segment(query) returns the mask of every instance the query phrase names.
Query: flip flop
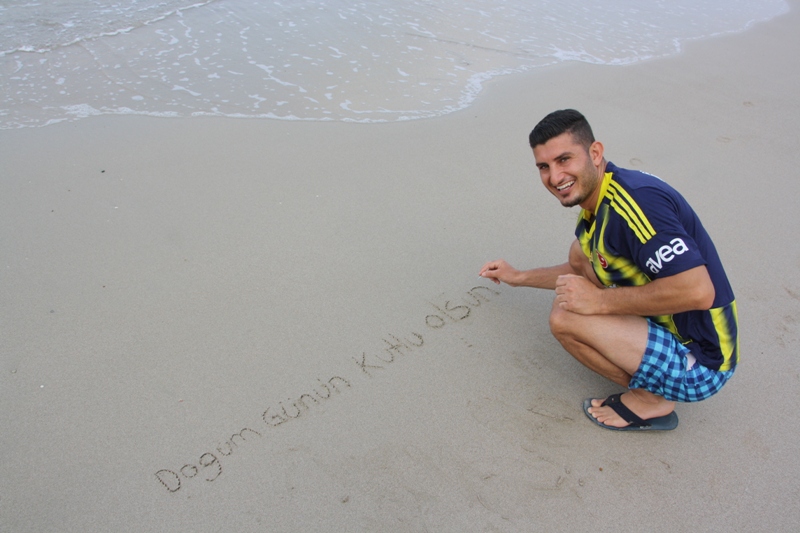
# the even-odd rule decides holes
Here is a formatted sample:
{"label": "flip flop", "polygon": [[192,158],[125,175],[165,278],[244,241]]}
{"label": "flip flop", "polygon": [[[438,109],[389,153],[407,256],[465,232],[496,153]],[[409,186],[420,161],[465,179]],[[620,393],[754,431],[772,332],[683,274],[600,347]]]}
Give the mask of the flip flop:
{"label": "flip flop", "polygon": [[591,406],[592,398],[584,400],[583,405],[584,412],[589,419],[597,425],[605,429],[620,431],[648,431],[652,430],[665,431],[675,429],[678,425],[678,416],[674,411],[666,416],[642,419],[626,407],[620,400],[622,393],[618,393],[610,396],[602,403],[602,406],[609,406],[626,421],[630,424],[624,427],[613,427],[605,424],[597,420],[588,410]]}

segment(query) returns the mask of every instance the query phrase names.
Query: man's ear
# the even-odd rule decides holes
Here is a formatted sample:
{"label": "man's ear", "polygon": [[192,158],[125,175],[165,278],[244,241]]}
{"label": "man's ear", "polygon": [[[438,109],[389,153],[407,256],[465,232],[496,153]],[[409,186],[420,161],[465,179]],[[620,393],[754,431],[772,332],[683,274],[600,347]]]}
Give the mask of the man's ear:
{"label": "man's ear", "polygon": [[594,165],[599,166],[603,160],[604,154],[604,147],[602,143],[598,141],[594,141],[590,146],[589,150],[589,154]]}

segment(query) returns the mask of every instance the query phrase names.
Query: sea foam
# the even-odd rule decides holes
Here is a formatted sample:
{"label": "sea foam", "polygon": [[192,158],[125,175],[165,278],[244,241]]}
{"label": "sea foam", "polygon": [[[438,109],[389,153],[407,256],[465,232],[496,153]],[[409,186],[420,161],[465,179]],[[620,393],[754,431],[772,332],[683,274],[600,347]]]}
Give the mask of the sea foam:
{"label": "sea foam", "polygon": [[683,42],[739,30],[789,11],[783,0],[678,0],[664,1],[618,0],[606,4],[584,0],[439,0],[410,2],[319,0],[264,2],[256,0],[56,0],[45,2],[9,0],[0,7],[0,129],[40,126],[102,114],[138,114],[164,117],[219,116],[301,120],[332,120],[362,122],[386,122],[438,116],[468,107],[490,78],[566,61],[580,61],[603,65],[623,65],[679,53]]}

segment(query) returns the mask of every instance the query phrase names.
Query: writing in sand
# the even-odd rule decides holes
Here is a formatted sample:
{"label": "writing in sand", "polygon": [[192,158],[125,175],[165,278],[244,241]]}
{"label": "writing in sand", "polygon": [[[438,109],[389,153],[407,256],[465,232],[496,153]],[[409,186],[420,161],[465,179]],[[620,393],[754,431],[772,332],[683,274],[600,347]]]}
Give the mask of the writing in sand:
{"label": "writing in sand", "polygon": [[[348,371],[326,379],[318,379],[305,390],[289,399],[268,404],[257,422],[234,433],[211,451],[201,453],[196,461],[188,462],[179,468],[161,469],[155,472],[155,479],[170,493],[177,493],[189,480],[203,480],[211,483],[223,474],[223,461],[251,442],[262,439],[272,429],[300,418],[316,406],[352,389],[355,378]],[[459,300],[447,300],[441,303],[429,303],[435,311],[425,315],[422,333],[414,331],[404,335],[389,334],[382,338],[385,347],[376,353],[363,352],[357,356],[351,356],[349,366],[357,376],[371,377],[376,373],[384,371],[402,357],[424,348],[426,336],[451,324],[459,322],[469,317],[474,310],[501,293],[493,289],[483,286],[478,286],[468,290]]]}

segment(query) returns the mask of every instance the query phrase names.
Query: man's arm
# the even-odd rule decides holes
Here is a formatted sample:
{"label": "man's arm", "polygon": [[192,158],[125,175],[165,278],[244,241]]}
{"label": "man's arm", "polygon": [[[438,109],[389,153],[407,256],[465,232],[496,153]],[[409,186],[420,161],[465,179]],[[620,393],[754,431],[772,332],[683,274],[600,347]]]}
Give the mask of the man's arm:
{"label": "man's arm", "polygon": [[522,286],[552,290],[556,288],[556,282],[560,275],[574,275],[583,276],[596,285],[602,287],[593,270],[590,262],[583,252],[577,238],[571,245],[568,256],[568,262],[560,265],[523,271],[516,270],[503,260],[492,261],[482,267],[479,275],[488,278],[498,284],[502,281],[512,286]]}
{"label": "man's arm", "polygon": [[555,289],[559,276],[575,274],[569,262],[559,265],[528,270],[521,271],[516,269],[503,260],[498,260],[487,263],[482,267],[479,275],[493,281],[498,284],[502,282],[514,287],[520,286],[545,289]]}
{"label": "man's arm", "polygon": [[674,275],[654,280],[642,286],[634,287],[620,287],[612,289],[599,289],[582,277],[571,275],[560,276],[556,283],[556,301],[562,309],[585,315],[626,315],[649,316],[668,315],[691,310],[707,310],[713,305],[715,290],[705,265],[702,265]]}

